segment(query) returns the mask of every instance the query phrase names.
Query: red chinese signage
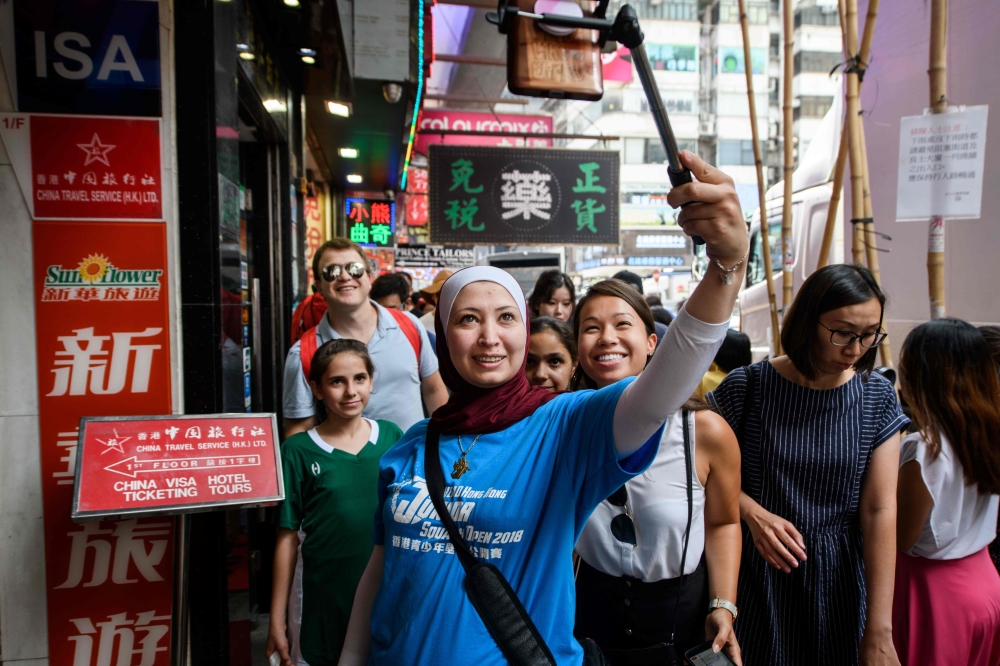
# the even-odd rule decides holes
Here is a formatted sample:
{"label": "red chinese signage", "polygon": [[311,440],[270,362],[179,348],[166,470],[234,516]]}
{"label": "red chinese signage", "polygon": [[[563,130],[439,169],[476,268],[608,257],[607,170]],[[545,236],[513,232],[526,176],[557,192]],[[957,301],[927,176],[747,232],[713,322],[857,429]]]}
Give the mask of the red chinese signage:
{"label": "red chinese signage", "polygon": [[35,219],[159,220],[163,218],[160,145],[160,121],[156,119],[4,114],[0,118],[0,130],[23,192]]}
{"label": "red chinese signage", "polygon": [[63,665],[143,664],[149,666],[165,666],[170,663],[174,523],[167,517],[76,524],[70,520],[80,421],[83,416],[171,413],[170,337],[165,224],[34,222],[33,229],[35,304],[49,645],[49,663]]}
{"label": "red chinese signage", "polygon": [[159,513],[175,513],[221,507],[242,507],[276,502],[284,499],[274,415],[221,414],[195,417],[109,417],[84,420],[78,451],[78,471],[75,488],[73,519],[109,516],[148,515]]}

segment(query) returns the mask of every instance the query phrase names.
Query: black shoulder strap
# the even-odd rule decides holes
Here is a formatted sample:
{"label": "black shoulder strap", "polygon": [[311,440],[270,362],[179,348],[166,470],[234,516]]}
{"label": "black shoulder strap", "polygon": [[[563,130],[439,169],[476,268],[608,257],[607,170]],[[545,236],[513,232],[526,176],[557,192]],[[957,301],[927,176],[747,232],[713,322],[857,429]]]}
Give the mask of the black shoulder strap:
{"label": "black shoulder strap", "polygon": [[737,432],[736,433],[738,441],[742,446],[744,439],[747,419],[755,398],[755,374],[753,366],[743,366],[746,378],[746,383],[741,415]]}
{"label": "black shoulder strap", "polygon": [[444,481],[439,452],[440,432],[430,423],[427,433],[424,464],[428,492],[438,516],[445,528],[466,573],[465,585],[470,601],[507,660],[513,666],[556,666],[556,660],[517,595],[500,570],[489,562],[481,562],[472,554],[460,533],[443,500]]}
{"label": "black shoulder strap", "polygon": [[439,518],[446,529],[460,561],[467,573],[479,561],[469,549],[465,541],[462,537],[444,502],[444,478],[439,453],[439,442],[440,434],[431,422],[427,431],[424,466],[428,492]]}
{"label": "black shoulder strap", "polygon": [[687,524],[685,530],[680,571],[680,581],[677,587],[671,632],[670,643],[673,644],[675,638],[679,601],[682,594],[685,575],[686,560],[693,517],[693,492],[691,447],[693,446],[690,433],[690,422],[691,412],[682,409],[683,429],[683,440],[685,460],[687,504]]}

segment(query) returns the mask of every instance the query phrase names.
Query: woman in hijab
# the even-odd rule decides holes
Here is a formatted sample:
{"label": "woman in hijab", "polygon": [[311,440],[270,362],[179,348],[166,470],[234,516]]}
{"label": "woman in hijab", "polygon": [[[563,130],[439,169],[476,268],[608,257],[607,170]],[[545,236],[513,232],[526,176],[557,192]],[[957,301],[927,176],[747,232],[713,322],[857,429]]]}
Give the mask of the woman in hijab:
{"label": "woman in hijab", "polygon": [[664,421],[691,395],[722,342],[741,281],[748,245],[746,229],[731,179],[685,150],[681,158],[699,181],[672,189],[668,199],[673,207],[689,203],[678,218],[687,233],[704,237],[713,264],[640,377],[624,379],[601,390],[556,394],[528,384],[524,372],[529,337],[525,301],[517,282],[506,272],[490,267],[472,267],[456,272],[442,287],[435,321],[442,374],[453,395],[429,420],[414,425],[381,461],[373,553],[357,591],[340,664],[423,664],[470,663],[499,666],[508,662],[465,592],[465,572],[428,495],[424,454],[428,439],[439,436],[439,459],[451,485],[444,487],[444,501],[465,542],[477,559],[495,565],[509,583],[559,666],[580,666],[585,655],[573,636],[575,605],[571,553],[587,519],[599,502],[646,468],[655,457]]}

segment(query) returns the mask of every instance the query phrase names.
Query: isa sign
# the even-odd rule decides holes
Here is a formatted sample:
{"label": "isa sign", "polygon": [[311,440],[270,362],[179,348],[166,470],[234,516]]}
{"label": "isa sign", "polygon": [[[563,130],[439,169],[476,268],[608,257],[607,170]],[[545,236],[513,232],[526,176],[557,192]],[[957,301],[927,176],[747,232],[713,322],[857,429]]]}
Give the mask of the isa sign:
{"label": "isa sign", "polygon": [[159,3],[152,0],[7,0],[0,3],[0,21],[9,21],[13,4],[13,44],[3,43],[3,54],[12,91],[16,91],[17,111],[34,112],[142,116],[161,116],[159,22]]}

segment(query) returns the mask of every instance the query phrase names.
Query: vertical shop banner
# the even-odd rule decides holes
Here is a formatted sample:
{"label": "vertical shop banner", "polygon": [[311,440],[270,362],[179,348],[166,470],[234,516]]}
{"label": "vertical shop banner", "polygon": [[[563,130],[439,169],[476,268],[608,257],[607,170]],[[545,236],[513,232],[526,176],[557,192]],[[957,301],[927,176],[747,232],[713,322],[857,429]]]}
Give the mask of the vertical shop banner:
{"label": "vertical shop banner", "polygon": [[305,235],[305,247],[306,251],[305,262],[307,277],[307,294],[311,294],[315,278],[312,272],[312,263],[315,252],[326,240],[325,236],[326,226],[324,216],[325,205],[323,192],[318,192],[313,196],[305,196],[304,201],[304,217],[306,230]]}
{"label": "vertical shop banner", "polygon": [[[111,666],[115,664],[165,666],[170,663],[174,521],[166,517],[74,524],[70,519],[80,418],[84,416],[170,414],[171,406],[166,228],[165,224],[34,222],[33,231],[36,324],[49,647],[49,663],[55,666]],[[134,454],[140,438],[113,434],[103,440],[100,457],[110,465]],[[147,479],[122,479],[135,490],[154,490]]]}
{"label": "vertical shop banner", "polygon": [[84,219],[163,220],[160,145],[160,120],[152,119],[14,114],[0,114],[0,135],[10,156],[22,192],[34,219],[80,220]]}
{"label": "vertical shop banner", "polygon": [[142,116],[161,116],[159,21],[159,2],[134,0],[2,0],[0,4],[0,23],[13,23],[13,30],[0,30],[0,46],[12,95],[20,112],[33,112]]}

